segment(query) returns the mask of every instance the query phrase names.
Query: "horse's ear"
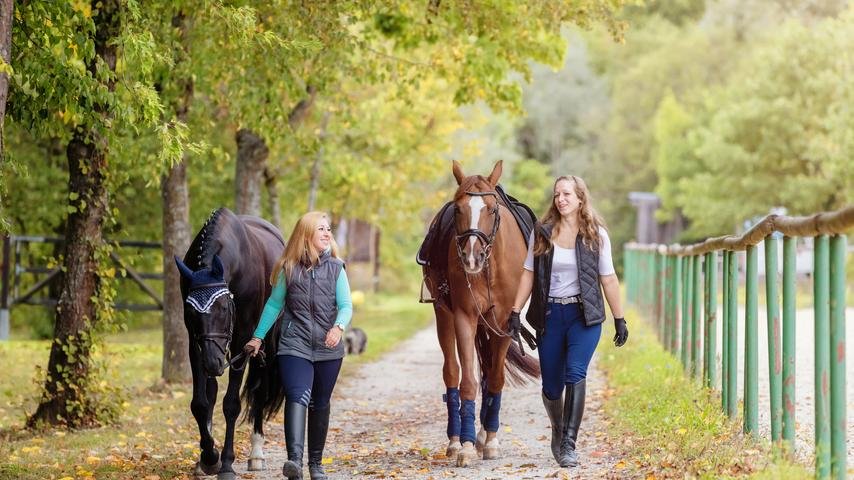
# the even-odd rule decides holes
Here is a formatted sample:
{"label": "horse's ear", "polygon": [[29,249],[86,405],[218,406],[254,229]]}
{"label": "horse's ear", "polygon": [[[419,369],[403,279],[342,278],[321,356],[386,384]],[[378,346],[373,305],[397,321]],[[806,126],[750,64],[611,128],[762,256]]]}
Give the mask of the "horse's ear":
{"label": "horse's ear", "polygon": [[180,274],[188,280],[192,280],[193,276],[193,271],[183,263],[183,261],[177,256],[175,256],[176,265],[179,270]]}
{"label": "horse's ear", "polygon": [[493,171],[489,176],[487,180],[493,187],[497,185],[503,169],[503,160],[499,160],[495,165]]}
{"label": "horse's ear", "polygon": [[462,170],[460,163],[454,159],[453,164],[453,174],[456,180],[458,185],[461,185],[464,179],[465,179],[465,175]]}
{"label": "horse's ear", "polygon": [[211,273],[215,278],[219,279],[223,279],[224,269],[223,265],[219,256],[215,254],[212,260]]}

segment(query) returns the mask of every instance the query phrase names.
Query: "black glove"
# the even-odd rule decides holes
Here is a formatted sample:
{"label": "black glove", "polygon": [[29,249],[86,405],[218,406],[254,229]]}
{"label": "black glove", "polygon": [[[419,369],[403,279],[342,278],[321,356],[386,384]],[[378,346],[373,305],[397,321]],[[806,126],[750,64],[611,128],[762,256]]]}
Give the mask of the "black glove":
{"label": "black glove", "polygon": [[511,311],[508,320],[508,334],[519,346],[523,356],[524,356],[524,349],[521,340],[520,335],[521,329],[522,331],[520,314],[519,312]]}
{"label": "black glove", "polygon": [[507,332],[509,336],[515,339],[519,337],[521,328],[521,320],[519,312],[511,311],[508,319],[508,323]]}
{"label": "black glove", "polygon": [[628,331],[626,322],[624,318],[614,318],[614,324],[616,333],[613,340],[615,345],[619,347],[623,346],[626,342],[628,338]]}

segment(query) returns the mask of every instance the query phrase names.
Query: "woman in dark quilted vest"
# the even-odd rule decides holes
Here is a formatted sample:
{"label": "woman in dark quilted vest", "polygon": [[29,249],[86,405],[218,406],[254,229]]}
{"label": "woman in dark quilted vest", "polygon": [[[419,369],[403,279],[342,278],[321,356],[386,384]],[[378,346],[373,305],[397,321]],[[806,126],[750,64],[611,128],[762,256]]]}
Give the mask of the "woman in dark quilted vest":
{"label": "woman in dark quilted vest", "polygon": [[584,410],[587,369],[600,338],[605,317],[603,290],[613,316],[616,333],[614,343],[621,347],[627,340],[628,332],[620,300],[619,282],[613,266],[610,241],[602,220],[590,203],[590,195],[584,180],[575,176],[561,176],[555,180],[552,205],[533,231],[509,323],[512,334],[520,328],[520,311],[530,296],[530,303],[526,318],[536,332],[542,380],[542,398],[552,426],[551,448],[554,458],[562,467],[578,465],[576,441]]}
{"label": "woman in dark quilted vest", "polygon": [[311,480],[327,479],[322,464],[322,459],[330,418],[330,400],[344,357],[343,333],[351,319],[353,311],[349,285],[342,260],[338,258],[336,245],[333,239],[328,216],[322,212],[308,212],[297,222],[281,257],[272,272],[271,281],[273,288],[252,338],[244,349],[254,356],[260,348],[263,339],[281,312],[283,320],[278,346],[277,359],[283,387],[285,391],[285,410],[284,425],[288,460],[283,467],[283,474],[289,479],[302,479],[306,424],[308,422],[308,463]]}

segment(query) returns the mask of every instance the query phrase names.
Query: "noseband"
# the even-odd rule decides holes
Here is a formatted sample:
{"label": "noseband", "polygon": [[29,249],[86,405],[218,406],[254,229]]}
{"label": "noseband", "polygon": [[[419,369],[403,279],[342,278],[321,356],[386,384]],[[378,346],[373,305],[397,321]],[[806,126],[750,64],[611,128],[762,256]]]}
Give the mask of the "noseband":
{"label": "noseband", "polygon": [[471,192],[467,191],[466,194],[470,196],[493,196],[496,200],[496,207],[492,213],[494,217],[492,232],[488,235],[478,228],[469,229],[461,233],[456,235],[456,243],[458,256],[461,262],[465,265],[465,256],[463,250],[465,242],[471,237],[475,237],[483,246],[485,256],[484,260],[488,260],[492,250],[493,243],[497,234],[500,223],[500,218],[498,198],[497,193],[493,191],[481,192]]}
{"label": "noseband", "polygon": [[[244,356],[240,354],[231,359],[230,355],[230,351],[229,347],[232,339],[234,320],[234,314],[236,309],[233,298],[233,295],[229,290],[226,282],[201,285],[192,290],[209,289],[218,289],[227,291],[227,325],[227,330],[223,332],[195,333],[194,337],[198,349],[201,350],[203,342],[211,342],[227,360],[229,367],[239,371],[245,367],[245,359],[238,369],[234,366]],[[200,313],[210,313],[210,308],[215,300],[224,294],[221,293],[207,302],[206,309],[200,311],[196,303],[188,302]],[[226,340],[222,345],[217,340]]]}

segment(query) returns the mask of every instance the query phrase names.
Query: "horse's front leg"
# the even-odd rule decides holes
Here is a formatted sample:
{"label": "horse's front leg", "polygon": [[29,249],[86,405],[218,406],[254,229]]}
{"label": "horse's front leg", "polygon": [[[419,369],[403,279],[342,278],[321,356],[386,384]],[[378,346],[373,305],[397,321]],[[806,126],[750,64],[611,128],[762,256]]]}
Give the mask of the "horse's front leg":
{"label": "horse's front leg", "polygon": [[459,389],[460,375],[460,369],[456,354],[456,344],[454,326],[454,318],[451,312],[444,308],[435,308],[438,339],[443,355],[443,378],[446,388],[446,392],[443,396],[443,400],[446,404],[448,415],[447,429],[448,443],[445,455],[449,458],[455,458],[462,448],[460,440],[460,393]]}
{"label": "horse's front leg", "polygon": [[222,465],[218,474],[218,480],[233,480],[237,478],[232,465],[235,457],[233,448],[234,432],[236,421],[241,411],[241,407],[239,393],[243,377],[243,371],[237,371],[231,368],[229,371],[229,382],[228,387],[223,399],[223,412],[226,422],[226,433],[221,456]]}
{"label": "horse's front leg", "polygon": [[499,414],[501,406],[502,389],[505,383],[505,358],[512,340],[508,337],[493,336],[489,341],[490,356],[491,362],[485,375],[482,393],[482,405],[481,416],[482,430],[485,434],[482,439],[482,454],[484,460],[498,458],[500,454],[500,447],[497,434],[500,424]]}
{"label": "horse's front leg", "polygon": [[215,447],[212,432],[212,413],[217,393],[217,384],[216,379],[208,379],[205,375],[198,356],[195,352],[194,346],[191,341],[190,350],[190,362],[193,381],[193,394],[191,402],[191,411],[198,425],[200,438],[199,444],[201,451],[199,460],[194,470],[194,476],[200,476],[216,474],[220,470],[219,453]]}
{"label": "horse's front leg", "polygon": [[461,366],[461,372],[460,395],[461,399],[460,418],[461,423],[460,434],[460,440],[462,444],[462,449],[457,456],[457,466],[468,466],[477,455],[475,444],[476,439],[475,430],[475,404],[478,382],[475,375],[476,365],[475,339],[476,327],[476,320],[461,312],[456,312],[454,322],[457,344],[457,350]]}

